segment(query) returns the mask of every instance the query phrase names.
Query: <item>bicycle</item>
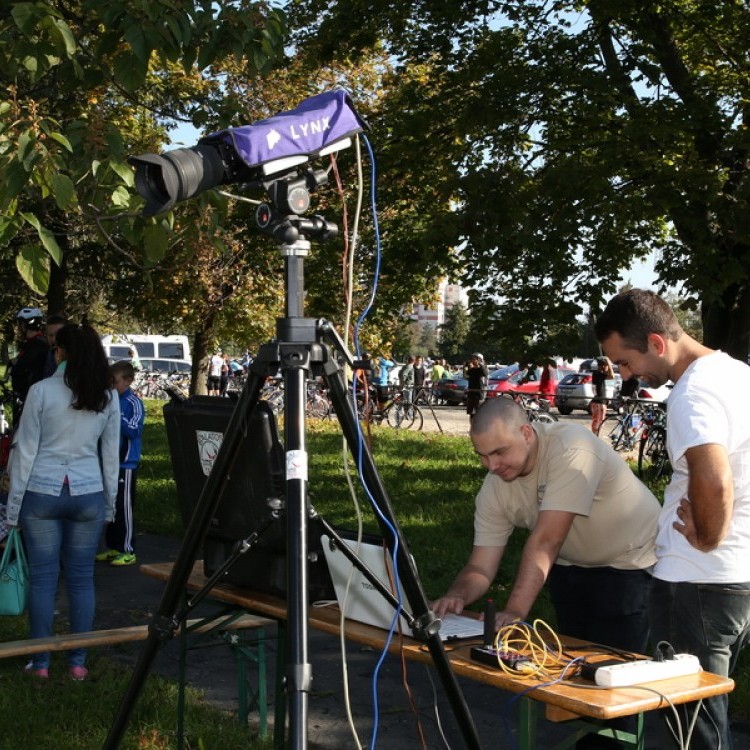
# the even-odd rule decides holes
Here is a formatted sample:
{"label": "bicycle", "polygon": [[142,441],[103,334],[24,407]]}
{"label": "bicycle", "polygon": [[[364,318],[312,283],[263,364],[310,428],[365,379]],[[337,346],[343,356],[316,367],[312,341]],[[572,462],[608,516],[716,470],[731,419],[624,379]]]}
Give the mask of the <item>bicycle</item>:
{"label": "bicycle", "polygon": [[364,393],[358,400],[358,414],[361,421],[377,424],[382,424],[384,420],[390,427],[409,429],[413,427],[417,430],[421,430],[423,426],[423,416],[421,410],[411,401],[404,401],[402,391],[393,390],[382,408],[378,408],[377,391],[370,388],[368,399],[364,399]]}
{"label": "bicycle", "polygon": [[655,412],[655,417],[653,422],[647,426],[640,438],[638,458],[638,477],[645,481],[654,481],[671,474],[672,468],[670,463],[666,445],[666,411],[662,408]]}
{"label": "bicycle", "polygon": [[523,408],[530,422],[554,423],[558,421],[557,417],[549,411],[550,407],[550,401],[544,398],[541,398],[542,394],[528,394],[516,391],[503,391],[502,395],[512,399]]}
{"label": "bicycle", "polygon": [[615,427],[610,431],[609,436],[613,449],[617,451],[623,450],[628,451],[632,450],[638,445],[650,426],[659,420],[663,407],[661,403],[647,400],[629,399],[623,399],[620,414],[612,413],[616,421]]}

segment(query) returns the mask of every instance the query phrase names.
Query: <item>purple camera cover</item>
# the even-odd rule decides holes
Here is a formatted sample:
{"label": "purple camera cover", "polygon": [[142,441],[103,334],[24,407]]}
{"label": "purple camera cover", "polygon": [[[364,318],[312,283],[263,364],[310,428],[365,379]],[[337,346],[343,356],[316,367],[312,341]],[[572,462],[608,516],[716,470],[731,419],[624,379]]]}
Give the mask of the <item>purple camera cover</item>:
{"label": "purple camera cover", "polygon": [[335,142],[363,131],[366,125],[356,112],[348,94],[341,89],[317,95],[304,100],[294,109],[279,114],[251,125],[226,129],[201,138],[200,143],[221,140],[231,145],[248,167],[254,167],[279,159],[301,155],[314,157],[323,149]]}

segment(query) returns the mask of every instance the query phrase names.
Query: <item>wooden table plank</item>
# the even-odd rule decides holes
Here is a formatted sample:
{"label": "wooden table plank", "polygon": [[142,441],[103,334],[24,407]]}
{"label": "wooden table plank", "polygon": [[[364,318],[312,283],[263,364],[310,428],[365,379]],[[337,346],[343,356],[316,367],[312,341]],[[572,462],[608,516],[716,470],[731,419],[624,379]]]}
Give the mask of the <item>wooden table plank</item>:
{"label": "wooden table plank", "polygon": [[[734,680],[706,672],[649,683],[641,687],[615,688],[595,688],[592,683],[574,677],[571,684],[549,684],[535,677],[514,676],[474,661],[470,657],[471,644],[463,645],[446,645],[448,660],[457,675],[513,693],[529,692],[530,697],[576,715],[605,720],[667,707],[667,699],[676,705],[730,692],[734,687]],[[211,599],[232,604],[257,614],[276,620],[286,620],[286,602],[273,596],[222,583],[212,590]],[[385,631],[351,620],[345,620],[345,635],[347,639],[378,649],[384,647]],[[340,633],[340,613],[337,606],[325,607],[310,607],[308,625],[324,632],[336,635]],[[434,660],[425,645],[409,637],[397,637],[390,643],[389,650],[396,654],[403,650],[408,659],[430,664]],[[173,567],[171,563],[160,563],[140,566],[143,573],[159,580],[169,580]],[[206,582],[201,561],[196,561],[185,587],[190,590],[200,590]],[[592,658],[591,649],[575,651],[582,641],[560,638],[567,652]],[[602,652],[601,659],[611,656]]]}

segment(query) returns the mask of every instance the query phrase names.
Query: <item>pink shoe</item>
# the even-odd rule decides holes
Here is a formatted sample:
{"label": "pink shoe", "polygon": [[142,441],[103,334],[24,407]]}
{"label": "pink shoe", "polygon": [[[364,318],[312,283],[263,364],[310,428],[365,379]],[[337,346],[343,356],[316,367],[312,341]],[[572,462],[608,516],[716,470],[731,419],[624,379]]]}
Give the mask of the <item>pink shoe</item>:
{"label": "pink shoe", "polygon": [[69,668],[69,673],[71,677],[75,681],[82,681],[86,679],[88,675],[88,668],[81,666],[74,666]]}
{"label": "pink shoe", "polygon": [[43,668],[35,669],[33,666],[33,662],[29,661],[25,667],[24,672],[28,674],[36,677],[42,679],[48,679],[49,675],[49,671],[48,668]]}

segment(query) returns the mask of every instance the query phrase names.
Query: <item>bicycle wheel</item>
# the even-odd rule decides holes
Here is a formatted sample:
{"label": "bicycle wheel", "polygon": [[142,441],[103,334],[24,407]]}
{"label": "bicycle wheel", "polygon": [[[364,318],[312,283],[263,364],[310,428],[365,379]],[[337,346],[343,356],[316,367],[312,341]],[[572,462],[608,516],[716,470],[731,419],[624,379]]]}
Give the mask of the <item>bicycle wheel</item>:
{"label": "bicycle wheel", "polygon": [[322,419],[328,416],[330,406],[328,401],[321,396],[315,395],[307,400],[306,412],[308,417]]}
{"label": "bicycle wheel", "polygon": [[415,405],[406,408],[411,410],[412,414],[412,420],[408,427],[417,431],[421,431],[423,426],[423,415],[420,409]]}
{"label": "bicycle wheel", "polygon": [[408,429],[414,424],[416,406],[415,408],[412,404],[404,404],[400,402],[392,404],[385,409],[385,417],[390,427]]}
{"label": "bicycle wheel", "polygon": [[666,431],[664,427],[657,425],[651,427],[641,439],[639,446],[638,467],[638,474],[640,478],[647,481],[659,479],[671,472],[666,446]]}
{"label": "bicycle wheel", "polygon": [[558,421],[558,418],[554,415],[550,413],[534,411],[530,413],[534,415],[531,418],[532,421],[537,421],[545,423],[554,423]]}

